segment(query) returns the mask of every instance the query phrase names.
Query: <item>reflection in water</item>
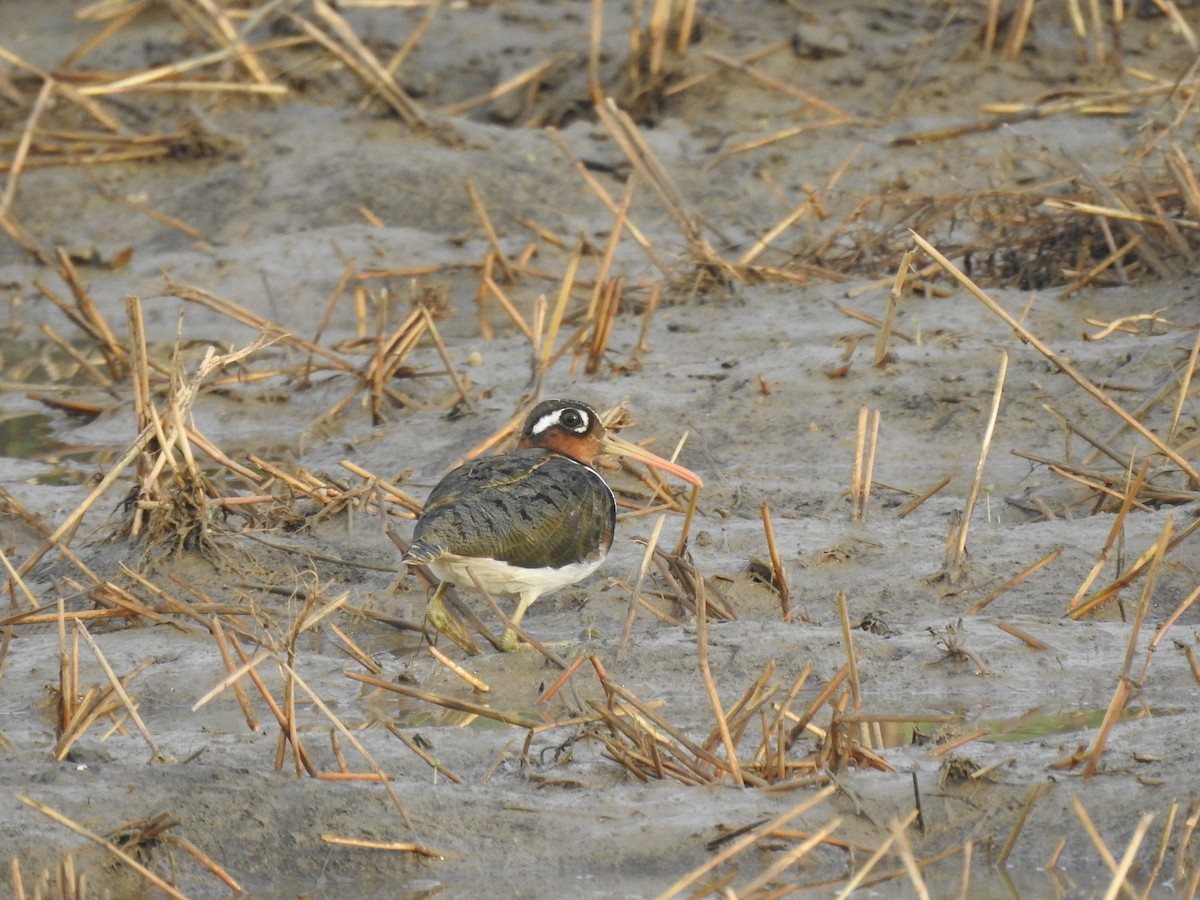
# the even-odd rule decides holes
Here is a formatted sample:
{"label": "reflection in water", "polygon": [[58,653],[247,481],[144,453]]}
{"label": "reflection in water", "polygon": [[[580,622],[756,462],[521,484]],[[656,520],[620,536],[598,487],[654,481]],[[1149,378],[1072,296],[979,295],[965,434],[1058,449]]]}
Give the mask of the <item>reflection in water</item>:
{"label": "reflection in water", "polygon": [[0,420],[0,457],[30,459],[52,451],[59,445],[51,437],[51,417],[38,413],[30,413]]}
{"label": "reflection in water", "polygon": [[[1048,712],[1045,707],[1038,706],[1015,718],[979,721],[969,726],[960,723],[953,726],[955,733],[965,733],[964,729],[985,732],[979,739],[985,741],[1021,742],[1041,740],[1048,737],[1099,728],[1106,712],[1106,707],[1098,707]],[[931,715],[930,721],[921,721],[917,716],[911,721],[880,721],[879,726],[883,747],[897,747],[934,742],[946,725]],[[1183,711],[1178,708],[1131,708],[1120,717],[1122,722],[1144,718],[1177,715]]]}

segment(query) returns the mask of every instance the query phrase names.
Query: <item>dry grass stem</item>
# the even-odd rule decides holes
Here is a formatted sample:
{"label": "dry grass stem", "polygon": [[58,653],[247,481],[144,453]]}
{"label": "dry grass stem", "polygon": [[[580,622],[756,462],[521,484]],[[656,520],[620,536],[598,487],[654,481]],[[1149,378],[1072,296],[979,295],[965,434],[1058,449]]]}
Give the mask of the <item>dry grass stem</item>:
{"label": "dry grass stem", "polygon": [[950,483],[952,476],[948,475],[941,479],[929,488],[900,507],[897,511],[897,518],[903,518],[910,514],[929,499],[935,495]]}
{"label": "dry grass stem", "polygon": [[881,416],[880,410],[869,411],[867,407],[860,407],[857,427],[854,460],[854,469],[852,473],[851,492],[852,503],[851,521],[864,522],[867,518]]}
{"label": "dry grass stem", "polygon": [[346,677],[385,691],[392,692],[438,706],[475,714],[481,717],[522,728],[537,728],[541,723],[534,720],[510,714],[479,704],[412,688],[406,685],[348,671],[342,672]]}
{"label": "dry grass stem", "polygon": [[427,128],[430,124],[421,108],[398,84],[393,73],[384,66],[340,14],[322,0],[314,0],[313,10],[333,34],[332,38],[307,19],[294,15],[290,17],[302,30],[345,64],[347,68],[360,78],[368,88],[383,100],[408,127],[415,128]]}
{"label": "dry grass stem", "polygon": [[382,768],[375,758],[358,739],[329,708],[321,697],[297,674],[292,666],[283,660],[278,660],[279,665],[295,683],[299,686],[322,713],[362,756],[371,767],[377,780],[382,784],[400,817],[407,827],[414,828],[413,823],[399,797],[390,783],[391,777]]}
{"label": "dry grass stem", "polygon": [[1148,647],[1142,671],[1138,678],[1138,684],[1145,684],[1149,666],[1154,657],[1154,652],[1163,639],[1170,628],[1175,624],[1185,611],[1189,609],[1200,596],[1200,587],[1197,587],[1178,605],[1174,611],[1163,623],[1158,629]]}
{"label": "dry grass stem", "polygon": [[138,712],[136,706],[127,693],[121,679],[117,677],[107,659],[83,623],[76,620],[76,628],[90,648],[108,678],[113,691],[119,699],[138,729],[143,738],[151,749],[152,759],[160,759],[162,755],[148,729]]}
{"label": "dry grass stem", "polygon": [[1117,868],[1113,873],[1113,877],[1104,896],[1104,900],[1116,900],[1117,896],[1128,883],[1126,879],[1135,861],[1137,852],[1154,818],[1154,813],[1146,813],[1141,817],[1122,858]]}
{"label": "dry grass stem", "polygon": [[898,267],[895,279],[889,294],[885,313],[876,342],[874,357],[874,366],[879,369],[886,364],[889,355],[888,346],[894,325],[895,313],[900,301],[904,294],[911,265],[915,250],[911,248],[905,252]]}
{"label": "dry grass stem", "polygon": [[379,841],[336,836],[326,833],[321,835],[321,839],[327,843],[340,846],[408,853],[435,859],[446,859],[445,854],[422,845],[410,842]]}
{"label": "dry grass stem", "polygon": [[[862,707],[862,698],[858,675],[856,654],[853,642],[846,595],[844,591],[838,590],[836,597],[836,604],[841,630],[843,649],[846,656],[850,683],[851,695],[854,705],[854,715],[860,714]],[[864,745],[870,747],[870,733],[864,721],[861,736]]]}
{"label": "dry grass stem", "polygon": [[1173,529],[1173,517],[1168,516],[1153,555],[1142,594],[1131,626],[1123,666],[1112,697],[1087,758],[1083,773],[1084,778],[1089,778],[1096,773],[1111,731],[1120,720],[1135,688],[1131,676],[1133,661],[1141,628],[1145,618],[1161,564]]}
{"label": "dry grass stem", "polygon": [[559,63],[558,58],[552,57],[538,63],[500,83],[481,95],[442,108],[441,113],[446,116],[459,116],[492,102],[510,93],[528,85],[536,85],[540,77]]}
{"label": "dry grass stem", "polygon": [[1023,340],[1032,346],[1106,408],[1122,419],[1124,423],[1136,431],[1186,474],[1192,487],[1200,487],[1200,473],[1176,451],[1167,445],[1164,440],[1113,400],[1099,387],[1092,382],[1069,361],[1053,350],[1013,317],[921,236],[912,231],[913,240],[927,253],[950,275],[1018,334]]}
{"label": "dry grass stem", "polygon": [[[1072,807],[1083,825],[1085,831],[1105,864],[1114,875],[1119,871],[1120,867],[1116,859],[1114,858],[1083,804],[1076,795],[1071,800]],[[1119,888],[1132,900],[1137,900],[1138,896],[1132,885],[1127,881],[1127,873],[1118,882]]]}
{"label": "dry grass stem", "polygon": [[762,519],[768,550],[772,565],[774,584],[780,597],[782,621],[790,621],[791,614],[788,583],[785,571],[781,560],[776,542],[768,504],[764,501],[760,506],[760,514]]}
{"label": "dry grass stem", "polygon": [[[1079,619],[1088,614],[1101,605],[1114,598],[1126,587],[1145,573],[1159,552],[1159,547],[1155,544],[1145,550],[1139,558],[1126,568],[1124,572],[1069,613],[1072,619]],[[1172,552],[1200,527],[1199,518],[1173,536],[1165,547],[1164,555]]]}
{"label": "dry grass stem", "polygon": [[[574,155],[569,146],[556,129],[549,128],[546,133],[562,153],[570,162],[573,169],[583,180],[611,214],[616,215],[620,206],[603,185],[581,160]],[[659,271],[667,278],[673,277],[672,270],[659,256],[652,243],[634,223],[625,218],[624,225],[630,235]]]}
{"label": "dry grass stem", "polygon": [[720,66],[742,74],[771,89],[801,101],[807,106],[814,107],[837,118],[840,122],[852,122],[855,118],[852,114],[808,92],[774,78],[748,64],[721,55],[712,51],[704,51],[704,57]]}
{"label": "dry grass stem", "polygon": [[[217,645],[222,661],[227,673],[232,673],[237,667],[219,616],[210,616],[209,624],[210,630]],[[251,732],[258,732],[261,728],[250,705],[248,695],[240,678],[233,682],[231,686],[235,697]]]}
{"label": "dry grass stem", "polygon": [[697,260],[714,271],[736,279],[736,273],[719,255],[702,232],[699,217],[689,206],[667,171],[643,137],[634,121],[610,98],[595,107],[597,115],[624,152],[637,171],[652,187],[673,219]]}
{"label": "dry grass stem", "polygon": [[976,464],[974,476],[965,503],[949,568],[945,573],[948,582],[953,585],[960,583],[967,573],[967,539],[973,511],[981,489],[984,470],[989,452],[1000,407],[1007,369],[1008,353],[1002,352],[990,409],[981,440],[979,456]]}
{"label": "dry grass stem", "polygon": [[1046,650],[1051,649],[1049,645],[1025,631],[1009,623],[1003,622],[997,622],[996,625],[1000,630],[1017,638],[1030,647],[1037,650]]}
{"label": "dry grass stem", "polygon": [[1167,431],[1167,441],[1175,437],[1181,415],[1190,391],[1192,380],[1196,372],[1198,359],[1200,359],[1200,326],[1198,326],[1189,356],[1181,375],[1179,391],[1169,427]]}
{"label": "dry grass stem", "polygon": [[1061,555],[1063,548],[1059,547],[1025,569],[1017,575],[1005,582],[965,611],[964,615],[973,615],[983,610],[999,597],[1019,584],[1037,571],[1053,562]]}
{"label": "dry grass stem", "polygon": [[128,866],[143,879],[169,896],[178,900],[186,900],[186,896],[148,869],[110,841],[91,831],[54,809],[24,794],[18,794],[17,799],[49,818],[90,841],[121,862]]}
{"label": "dry grass stem", "polygon": [[[514,283],[516,279],[512,264],[508,259],[500,243],[499,237],[493,225],[490,217],[473,181],[468,178],[465,182],[465,186],[471,205],[488,241],[492,251],[492,258],[501,266],[505,283]],[[531,335],[526,325],[522,330],[527,336]]]}
{"label": "dry grass stem", "polygon": [[845,820],[840,817],[836,817],[825,826],[782,855],[762,873],[742,888],[742,897],[763,889],[772,881],[781,875],[789,868],[799,862],[815,847],[826,842],[829,837]]}
{"label": "dry grass stem", "polygon": [[930,900],[929,890],[921,873],[921,868],[917,861],[909,843],[906,830],[898,820],[893,820],[890,827],[895,847],[916,894],[919,900]]}
{"label": "dry grass stem", "polygon": [[[835,900],[845,900],[858,888],[863,885],[866,879],[877,864],[891,849],[895,841],[895,833],[893,830],[888,836],[870,856],[841,887]],[[913,823],[917,816],[917,811],[913,810],[907,817],[899,822],[899,827],[901,831],[907,830]]]}
{"label": "dry grass stem", "polygon": [[1031,789],[1011,831],[997,858],[997,865],[1004,866],[1014,847],[1026,823],[1035,803],[1042,791],[1044,785],[1038,784]]}
{"label": "dry grass stem", "polygon": [[658,900],[669,900],[678,896],[706,874],[796,818],[823,803],[836,793],[837,788],[830,786],[820,790],[801,801],[787,811],[766,823],[750,830],[740,838],[730,844],[708,861],[675,882],[658,895]]}
{"label": "dry grass stem", "polygon": [[429,654],[452,673],[467,683],[475,690],[482,693],[488,693],[491,689],[487,684],[467,671],[444,654],[433,645],[426,645],[425,649]]}
{"label": "dry grass stem", "polygon": [[647,541],[638,572],[637,578],[630,593],[630,602],[623,626],[621,638],[618,647],[620,652],[626,648],[632,636],[632,628],[635,620],[637,604],[642,602],[642,587],[650,568],[666,516],[661,514],[656,519],[650,535]]}
{"label": "dry grass stem", "polygon": [[777,238],[813,209],[813,200],[810,194],[806,199],[794,207],[788,214],[754,242],[752,246],[739,258],[738,265],[747,266],[753,263],[765,250],[769,249]]}

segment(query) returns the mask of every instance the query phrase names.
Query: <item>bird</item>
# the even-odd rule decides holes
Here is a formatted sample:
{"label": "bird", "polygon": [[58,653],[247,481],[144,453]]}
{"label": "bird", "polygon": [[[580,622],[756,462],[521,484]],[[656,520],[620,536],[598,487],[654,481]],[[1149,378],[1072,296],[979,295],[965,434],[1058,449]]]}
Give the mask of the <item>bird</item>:
{"label": "bird", "polygon": [[604,452],[640,461],[700,488],[703,482],[695,473],[609,432],[598,413],[583,401],[550,398],[536,405],[525,419],[516,450],[469,461],[449,472],[432,490],[415,525],[412,542],[401,561],[406,565],[425,564],[440,581],[426,609],[426,619],[442,634],[452,627],[441,601],[446,585],[480,586],[492,595],[516,595],[518,600],[500,644],[502,651],[517,649],[516,630],[530,605],[545,593],[576,583],[596,571],[611,548],[616,518],[615,496],[593,465]]}

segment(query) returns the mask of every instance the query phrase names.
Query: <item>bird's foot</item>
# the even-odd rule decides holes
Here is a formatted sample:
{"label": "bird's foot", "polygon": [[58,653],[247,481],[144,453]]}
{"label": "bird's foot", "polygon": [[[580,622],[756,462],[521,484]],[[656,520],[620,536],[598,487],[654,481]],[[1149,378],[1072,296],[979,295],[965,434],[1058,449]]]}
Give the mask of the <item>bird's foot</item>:
{"label": "bird's foot", "polygon": [[445,608],[442,597],[444,585],[439,587],[429,601],[425,613],[425,621],[434,628],[437,632],[450,640],[467,653],[474,655],[479,652],[478,645],[459,620],[455,617]]}
{"label": "bird's foot", "polygon": [[530,648],[530,645],[521,643],[516,632],[509,628],[504,631],[499,643],[501,652],[511,652],[520,648]]}

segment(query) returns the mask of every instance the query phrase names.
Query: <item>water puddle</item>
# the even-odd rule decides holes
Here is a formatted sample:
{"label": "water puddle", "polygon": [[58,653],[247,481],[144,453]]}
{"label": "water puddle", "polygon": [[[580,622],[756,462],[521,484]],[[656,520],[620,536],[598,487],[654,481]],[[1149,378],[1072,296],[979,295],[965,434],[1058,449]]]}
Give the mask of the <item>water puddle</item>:
{"label": "water puddle", "polygon": [[64,447],[52,438],[51,417],[40,413],[31,413],[0,419],[0,456],[12,458],[29,459],[39,458],[47,453],[52,453]]}
{"label": "water puddle", "polygon": [[31,460],[44,463],[49,467],[31,478],[30,483],[54,487],[83,484],[91,475],[86,468],[77,468],[75,464],[86,467],[94,466],[107,451],[99,451],[95,446],[74,446],[61,442],[54,436],[51,417],[41,413],[27,413],[0,419],[0,458]]}
{"label": "water puddle", "polygon": [[[1107,708],[1094,708],[1047,713],[1043,708],[1037,707],[1015,720],[980,724],[990,733],[982,740],[1013,742],[1036,741],[1051,737],[1099,728],[1104,718]],[[1182,708],[1138,708],[1127,708],[1120,718],[1120,722],[1177,715],[1183,712]]]}
{"label": "water puddle", "polygon": [[[945,717],[931,718],[927,721],[881,722],[882,747],[889,748],[928,743],[944,729],[951,728],[957,733],[979,730],[987,733],[978,740],[1000,742],[1023,742],[1038,741],[1057,736],[1095,729],[1100,726],[1106,713],[1105,707],[1050,711],[1043,707],[1036,707],[1015,718],[969,721],[965,718],[948,725]],[[1184,711],[1180,708],[1147,708],[1127,708],[1119,721],[1126,722],[1146,718],[1178,715]]]}

